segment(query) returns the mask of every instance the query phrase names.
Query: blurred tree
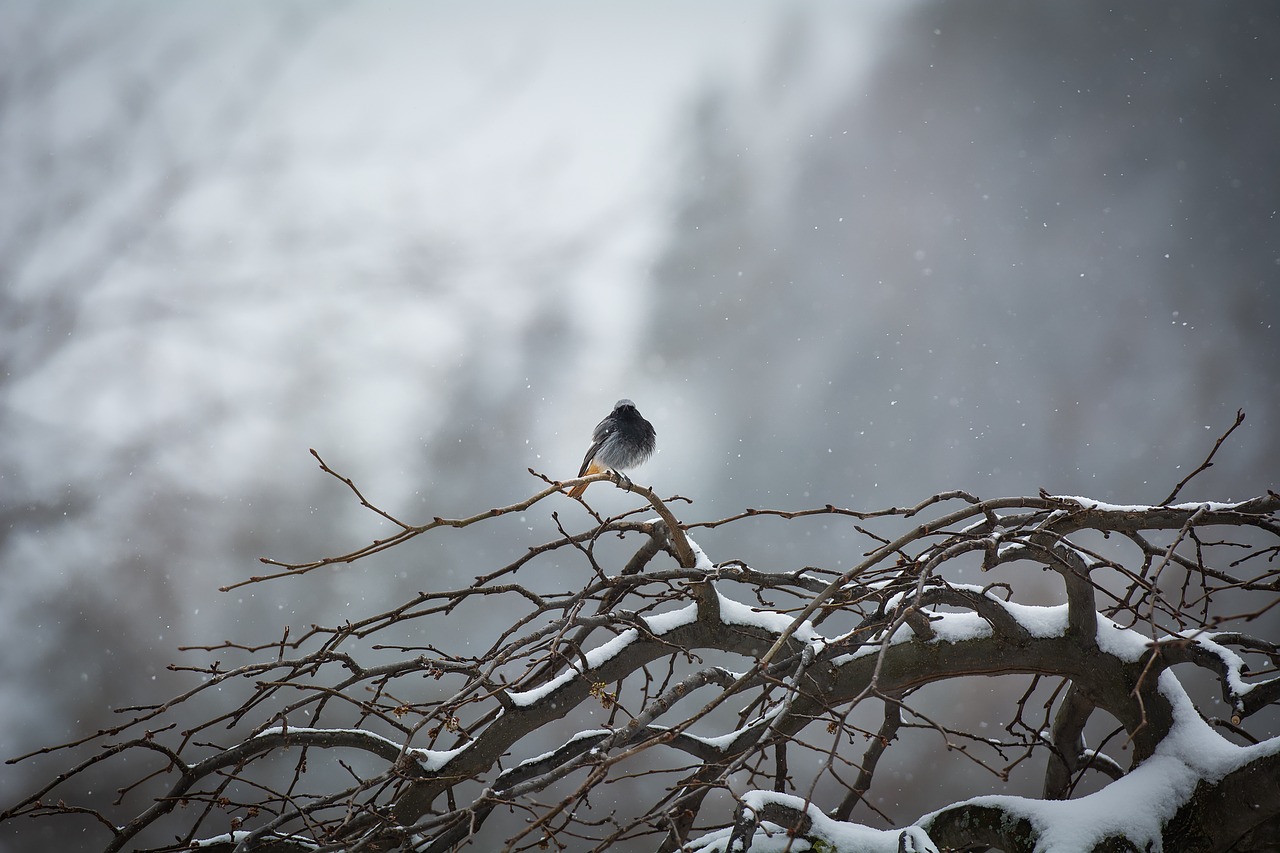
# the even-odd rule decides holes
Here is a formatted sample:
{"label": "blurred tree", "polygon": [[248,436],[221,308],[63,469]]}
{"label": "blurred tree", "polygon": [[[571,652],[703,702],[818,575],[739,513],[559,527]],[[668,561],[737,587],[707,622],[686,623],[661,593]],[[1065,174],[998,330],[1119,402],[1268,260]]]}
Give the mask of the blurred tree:
{"label": "blurred tree", "polygon": [[[1266,427],[1241,437],[1240,454],[1206,481],[1223,492],[1263,489],[1270,463],[1280,455],[1280,379],[1267,366],[1280,359],[1280,298],[1273,208],[1280,189],[1265,146],[1280,134],[1280,110],[1274,97],[1280,10],[1255,4],[1020,3],[1015,0],[981,0],[975,3],[923,3],[890,24],[868,75],[850,74],[842,92],[789,123],[769,93],[710,87],[690,124],[672,244],[654,270],[661,303],[677,306],[655,331],[672,372],[686,379],[719,437],[704,478],[706,496],[732,507],[740,494],[838,494],[879,504],[962,482],[1005,493],[1033,482],[1061,490],[1094,491],[1103,478],[1111,500],[1154,500],[1152,474],[1185,458],[1199,437],[1187,424],[1220,424],[1241,406]],[[792,103],[804,96],[804,81],[782,81]]]}
{"label": "blurred tree", "polygon": [[[195,13],[182,3],[162,9],[147,3],[61,4],[14,2],[0,8],[0,278],[0,529],[0,556],[7,588],[22,592],[3,597],[3,621],[13,636],[32,631],[40,643],[6,642],[0,665],[19,701],[4,702],[0,717],[7,747],[24,749],[58,732],[110,723],[112,709],[135,697],[123,674],[151,673],[167,689],[176,684],[165,670],[176,620],[192,610],[181,605],[173,564],[175,555],[212,547],[206,521],[219,502],[194,477],[160,475],[157,464],[177,434],[211,428],[220,414],[212,407],[188,411],[189,423],[147,410],[147,389],[134,388],[118,420],[147,425],[136,430],[93,420],[86,391],[111,380],[127,386],[138,377],[77,375],[71,405],[46,419],[15,402],[16,393],[45,400],[59,394],[58,377],[69,363],[95,367],[128,362],[94,356],[126,349],[136,361],[159,326],[191,310],[179,293],[168,299],[122,297],[109,286],[112,271],[151,237],[225,158],[236,133],[252,120],[265,87],[327,11],[322,4],[283,4],[266,14],[265,40],[245,42],[227,20]],[[197,122],[175,127],[170,106],[183,96],[190,77],[231,59],[235,63],[223,89],[204,91]],[[3,796],[16,795],[30,767],[4,775]],[[72,849],[70,837],[45,835],[40,842],[45,849]],[[105,807],[111,796],[100,787],[90,800]]]}

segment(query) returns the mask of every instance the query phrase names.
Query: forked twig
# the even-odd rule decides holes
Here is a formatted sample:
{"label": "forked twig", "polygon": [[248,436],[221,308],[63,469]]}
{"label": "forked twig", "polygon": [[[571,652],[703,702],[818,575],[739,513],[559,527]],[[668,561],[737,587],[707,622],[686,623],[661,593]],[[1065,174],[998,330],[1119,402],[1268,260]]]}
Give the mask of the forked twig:
{"label": "forked twig", "polygon": [[1214,456],[1225,441],[1242,423],[1245,418],[1245,413],[1243,409],[1238,409],[1234,423],[1218,438],[1205,460],[1199,466],[1176,485],[1171,493],[1157,505],[1166,506],[1172,503],[1183,487],[1192,479],[1200,473],[1212,466]]}

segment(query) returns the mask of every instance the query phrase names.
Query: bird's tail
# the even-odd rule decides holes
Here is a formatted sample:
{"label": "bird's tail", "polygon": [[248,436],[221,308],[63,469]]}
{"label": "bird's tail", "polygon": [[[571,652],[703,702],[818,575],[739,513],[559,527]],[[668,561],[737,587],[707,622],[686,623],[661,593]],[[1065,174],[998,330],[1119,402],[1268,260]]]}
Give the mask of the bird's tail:
{"label": "bird's tail", "polygon": [[[605,468],[592,461],[589,465],[585,466],[579,475],[580,477],[592,475],[604,472]],[[568,493],[569,497],[574,498],[580,498],[590,483],[582,483],[573,487]]]}

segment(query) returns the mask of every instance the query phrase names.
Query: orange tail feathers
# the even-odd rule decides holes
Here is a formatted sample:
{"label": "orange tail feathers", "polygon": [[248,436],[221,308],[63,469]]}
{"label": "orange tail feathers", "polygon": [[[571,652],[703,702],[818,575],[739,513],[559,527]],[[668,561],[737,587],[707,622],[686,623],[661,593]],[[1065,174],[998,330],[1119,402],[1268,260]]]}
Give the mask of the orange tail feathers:
{"label": "orange tail feathers", "polygon": [[[603,473],[606,469],[598,465],[593,461],[586,469],[579,474],[580,477]],[[580,498],[590,483],[582,483],[573,487],[568,493],[569,497],[574,498]]]}

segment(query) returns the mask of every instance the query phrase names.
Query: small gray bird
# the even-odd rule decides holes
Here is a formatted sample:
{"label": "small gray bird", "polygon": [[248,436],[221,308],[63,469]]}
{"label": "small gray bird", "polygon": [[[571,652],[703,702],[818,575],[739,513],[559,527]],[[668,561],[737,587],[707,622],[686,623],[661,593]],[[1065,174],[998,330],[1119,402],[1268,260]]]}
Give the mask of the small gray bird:
{"label": "small gray bird", "polygon": [[[641,416],[631,399],[622,399],[617,402],[612,412],[595,427],[593,434],[593,443],[585,455],[578,477],[609,471],[619,472],[636,467],[645,462],[654,453],[656,433],[651,423]],[[580,497],[590,483],[576,485],[569,493],[569,497]]]}

